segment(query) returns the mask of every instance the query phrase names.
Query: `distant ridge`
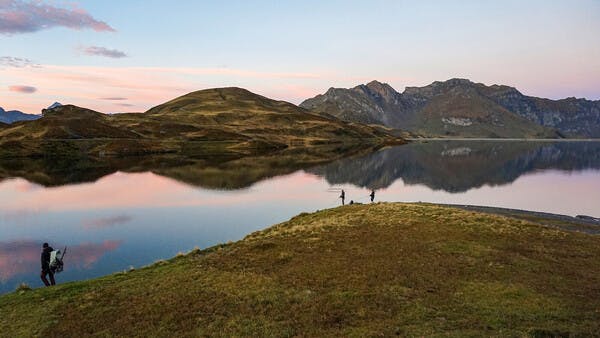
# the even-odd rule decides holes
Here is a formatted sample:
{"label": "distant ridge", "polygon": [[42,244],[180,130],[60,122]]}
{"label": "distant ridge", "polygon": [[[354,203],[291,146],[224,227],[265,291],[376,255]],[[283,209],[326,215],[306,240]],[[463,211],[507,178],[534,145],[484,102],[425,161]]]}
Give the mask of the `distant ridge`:
{"label": "distant ridge", "polygon": [[407,87],[402,94],[387,84],[375,81],[349,89],[331,88],[325,93],[304,101],[299,106],[318,113],[337,117],[344,120],[381,125],[427,136],[486,137],[506,138],[511,137],[540,138],[573,137],[600,137],[600,101],[570,98],[559,100],[553,100],[527,96],[512,87],[500,85],[488,86],[465,79],[452,79],[445,81],[437,81],[425,87]]}
{"label": "distant ridge", "polygon": [[40,115],[28,114],[16,110],[6,111],[1,107],[0,108],[0,122],[7,124],[9,124],[20,121],[29,121],[38,119],[41,117]]}

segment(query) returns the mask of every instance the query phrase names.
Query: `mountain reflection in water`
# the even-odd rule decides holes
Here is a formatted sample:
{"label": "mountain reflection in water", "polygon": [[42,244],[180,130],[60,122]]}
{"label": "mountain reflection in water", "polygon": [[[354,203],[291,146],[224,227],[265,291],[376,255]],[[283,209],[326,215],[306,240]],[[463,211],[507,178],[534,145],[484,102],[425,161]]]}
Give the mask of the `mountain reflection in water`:
{"label": "mountain reflection in water", "polygon": [[209,189],[242,189],[262,180],[303,169],[323,177],[331,184],[350,184],[371,189],[380,189],[388,187],[400,178],[406,184],[423,184],[432,189],[450,192],[462,192],[485,185],[502,185],[512,182],[525,173],[543,169],[552,169],[571,171],[600,168],[600,142],[573,142],[479,141],[429,141],[388,148],[362,156],[354,156],[316,167],[309,153],[286,154],[282,156],[270,156],[230,158],[183,158],[172,156],[113,158],[98,160],[87,158],[59,161],[52,159],[21,159],[9,161],[0,161],[0,178],[19,177],[43,186],[57,186],[90,182],[118,171],[129,172],[149,172],[175,179],[184,183]]}
{"label": "mountain reflection in water", "polygon": [[387,188],[400,178],[406,185],[422,184],[434,190],[442,190],[454,193],[464,192],[487,184],[493,186],[511,183],[524,174],[543,169],[552,169],[571,171],[600,168],[600,142],[564,142],[548,143],[544,142],[478,141],[434,141],[426,143],[416,142],[408,145],[386,149],[364,156],[344,159],[308,171],[325,177],[330,184],[342,184],[349,183],[359,187],[374,189]]}

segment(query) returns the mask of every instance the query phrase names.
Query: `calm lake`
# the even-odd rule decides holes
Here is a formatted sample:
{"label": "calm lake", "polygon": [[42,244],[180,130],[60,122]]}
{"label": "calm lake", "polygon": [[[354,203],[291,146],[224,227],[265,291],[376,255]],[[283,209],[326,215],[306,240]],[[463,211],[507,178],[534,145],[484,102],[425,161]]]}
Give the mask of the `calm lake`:
{"label": "calm lake", "polygon": [[120,160],[113,163],[49,163],[45,161],[0,163],[0,293],[10,292],[22,281],[39,288],[40,246],[45,241],[55,248],[68,247],[65,271],[56,276],[58,282],[91,278],[146,265],[198,247],[203,248],[224,242],[238,240],[250,233],[288,219],[296,214],[340,205],[340,189],[346,190],[346,201],[366,203],[371,189],[376,189],[376,201],[415,201],[494,206],[576,215],[600,216],[600,142],[431,141],[384,149],[371,154],[352,157],[324,165],[304,168],[286,168],[284,164],[244,165],[225,159],[213,163],[202,160],[144,159],[144,165],[138,163],[141,159]]}

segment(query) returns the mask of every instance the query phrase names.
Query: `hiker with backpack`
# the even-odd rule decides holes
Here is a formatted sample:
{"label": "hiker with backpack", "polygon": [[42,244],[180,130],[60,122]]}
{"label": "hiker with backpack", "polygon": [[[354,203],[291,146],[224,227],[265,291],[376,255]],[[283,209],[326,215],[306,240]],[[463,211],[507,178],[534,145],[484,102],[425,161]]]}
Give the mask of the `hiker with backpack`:
{"label": "hiker with backpack", "polygon": [[[67,248],[65,247],[62,252],[59,250],[55,250],[46,243],[44,243],[42,247],[41,260],[41,274],[40,276],[44,284],[47,286],[55,285],[55,281],[54,274],[62,272],[64,267],[63,259],[66,252]],[[45,277],[49,276],[50,281]]]}
{"label": "hiker with backpack", "polygon": [[[47,244],[49,243],[43,243],[41,257],[41,273],[40,277],[44,284],[47,286],[55,285],[54,273],[50,267],[51,259],[51,253],[55,250]],[[50,282],[48,280],[46,276],[49,276]]]}

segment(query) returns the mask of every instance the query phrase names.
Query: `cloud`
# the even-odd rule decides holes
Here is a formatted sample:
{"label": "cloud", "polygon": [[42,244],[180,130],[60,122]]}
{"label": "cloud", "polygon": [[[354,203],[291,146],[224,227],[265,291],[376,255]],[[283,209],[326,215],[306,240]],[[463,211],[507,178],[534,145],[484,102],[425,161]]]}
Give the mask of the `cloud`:
{"label": "cloud", "polygon": [[35,63],[31,60],[26,58],[13,57],[9,56],[3,56],[1,57],[0,58],[0,66],[15,67],[15,68],[32,67],[39,67],[39,65]]}
{"label": "cloud", "polygon": [[98,98],[101,100],[118,101],[124,101],[129,99],[125,97],[104,97],[102,98]]}
{"label": "cloud", "polygon": [[82,243],[78,245],[69,247],[67,249],[68,258],[65,263],[79,268],[88,269],[104,255],[108,252],[116,250],[123,242],[119,240],[106,240],[100,243]]}
{"label": "cloud", "polygon": [[81,48],[81,50],[84,54],[92,56],[100,56],[112,58],[122,58],[127,57],[127,54],[121,51],[113,49],[108,49],[104,47],[96,46],[88,46],[90,47],[85,47]]}
{"label": "cloud", "polygon": [[13,85],[8,87],[10,91],[28,94],[35,93],[37,90],[37,88],[32,86],[17,85]]}
{"label": "cloud", "polygon": [[34,32],[55,27],[63,27],[80,30],[83,29],[91,29],[98,32],[113,32],[116,30],[104,22],[94,19],[91,15],[84,10],[75,6],[68,8],[55,7],[42,1],[10,0],[0,0],[0,34],[8,35]]}
{"label": "cloud", "polygon": [[118,225],[130,222],[132,219],[132,217],[125,215],[118,215],[116,216],[109,217],[84,220],[82,223],[84,228],[89,229],[96,229],[112,227]]}
{"label": "cloud", "polygon": [[123,103],[118,103],[120,104],[116,104],[116,105],[124,107],[131,107],[135,106],[133,104]]}

